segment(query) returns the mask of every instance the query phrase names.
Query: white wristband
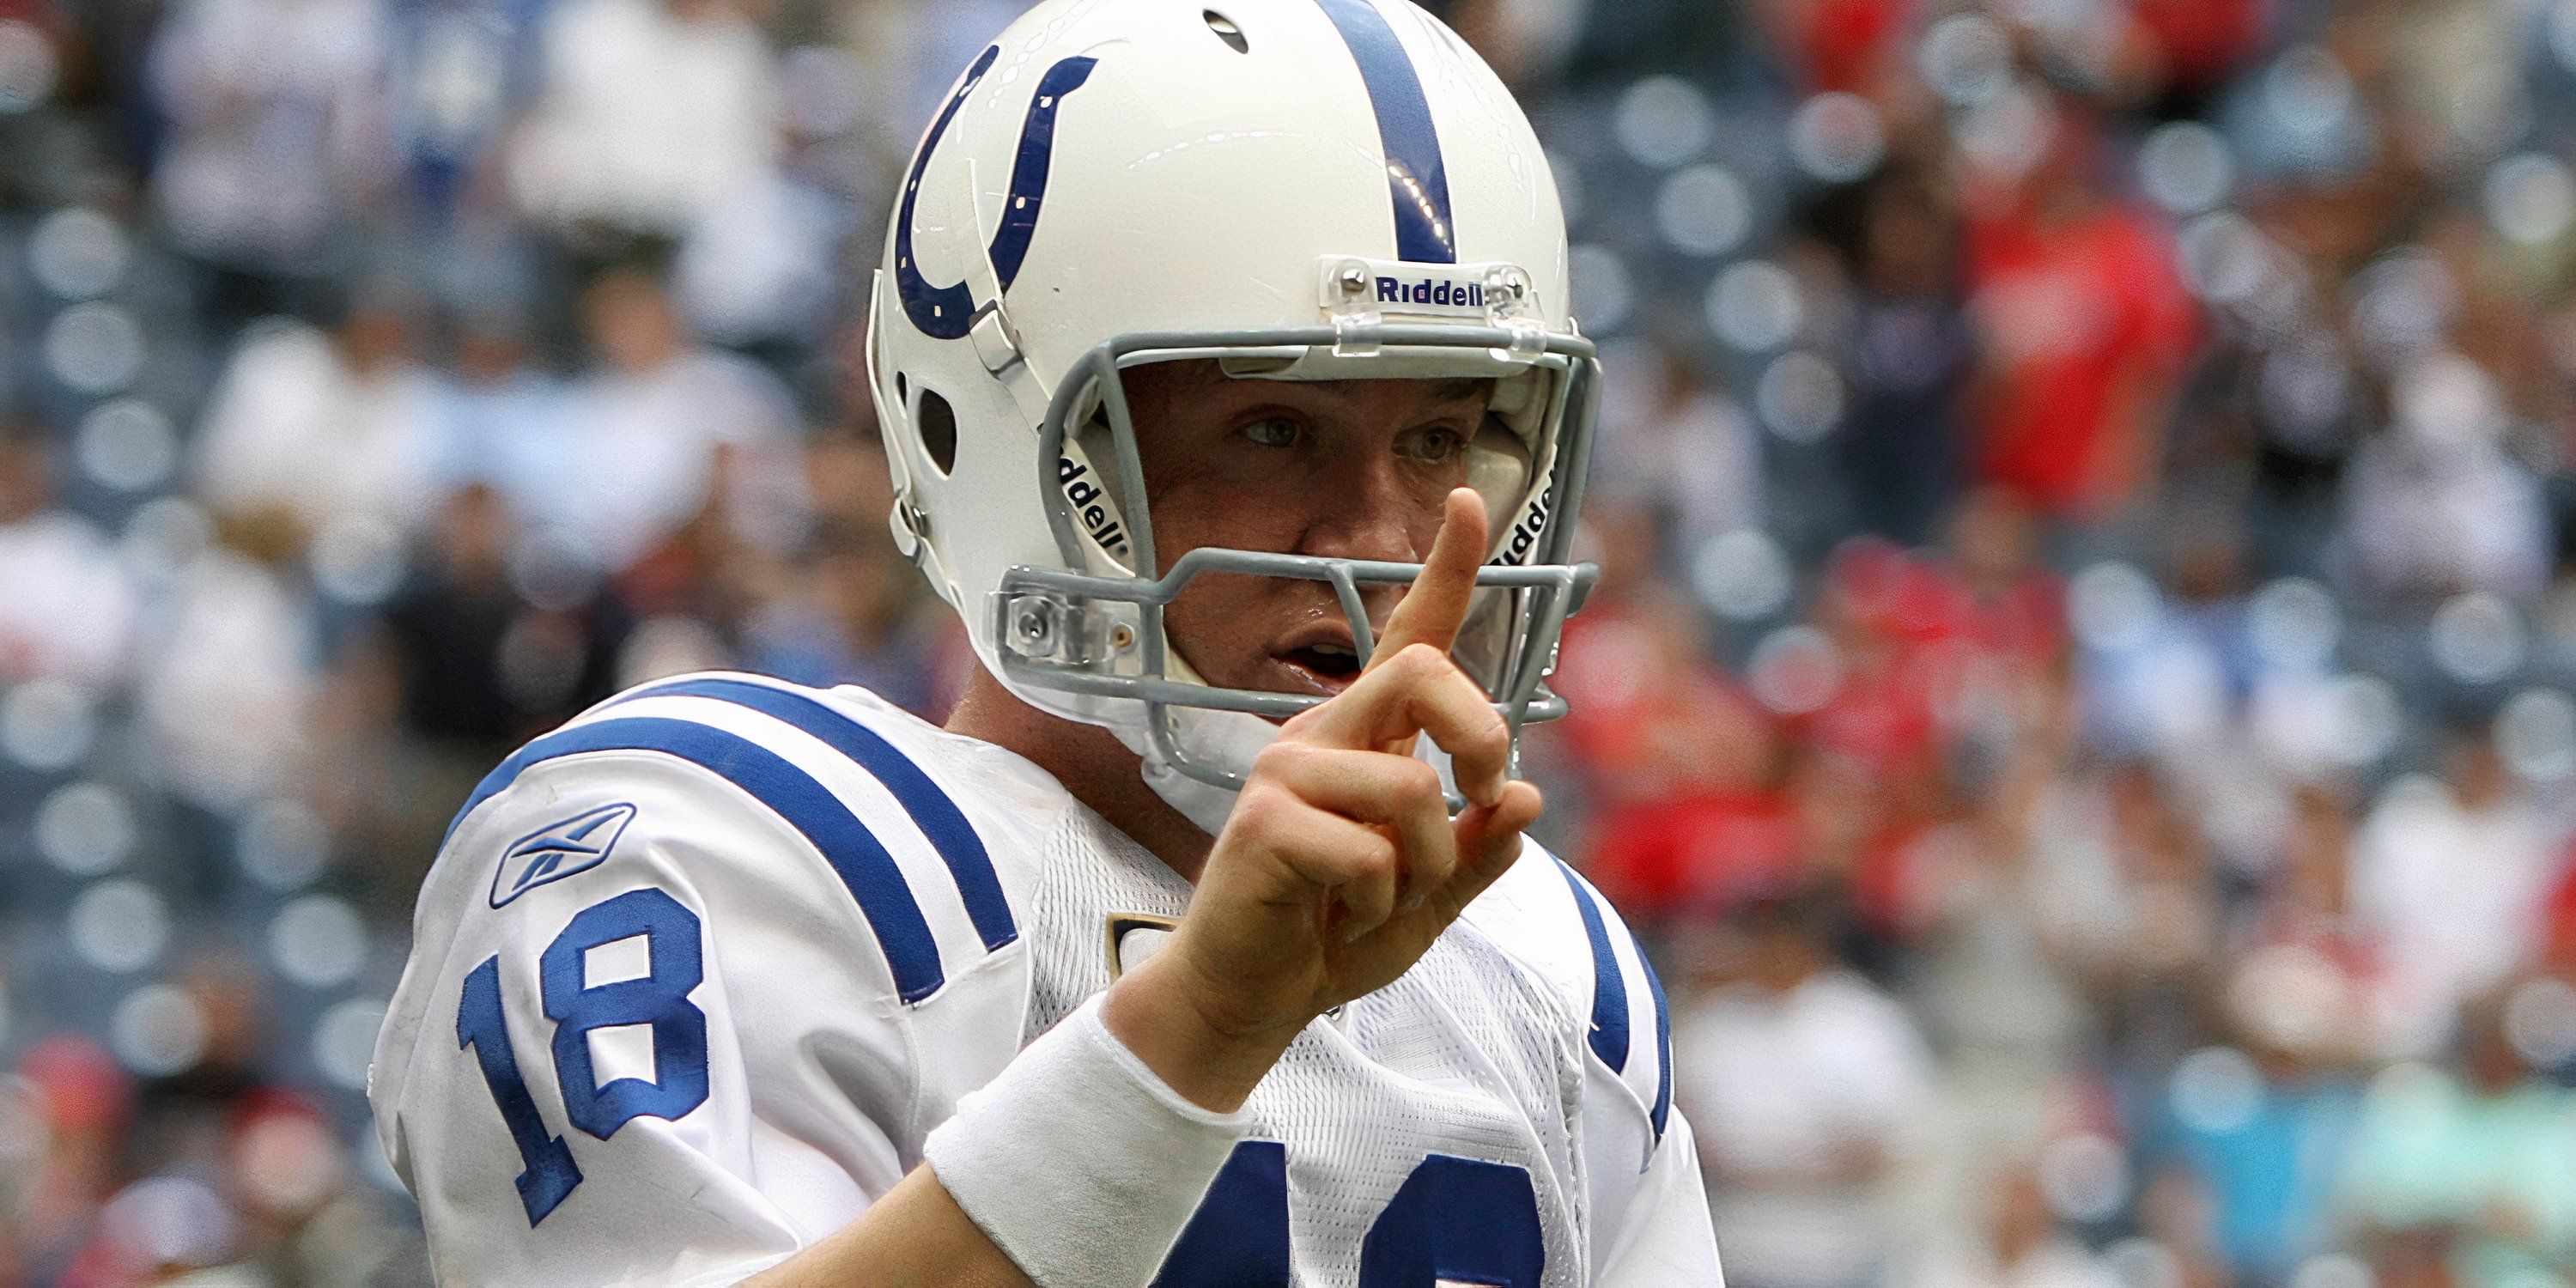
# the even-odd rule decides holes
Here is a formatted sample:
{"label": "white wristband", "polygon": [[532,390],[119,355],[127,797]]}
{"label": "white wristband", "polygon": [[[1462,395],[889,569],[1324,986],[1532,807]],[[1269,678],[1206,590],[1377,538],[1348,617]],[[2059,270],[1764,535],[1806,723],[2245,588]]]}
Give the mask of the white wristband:
{"label": "white wristband", "polygon": [[924,1153],[941,1183],[978,1227],[1041,1288],[1141,1288],[1152,1279],[1227,1158],[1252,1125],[1248,1111],[1218,1115],[1177,1094],[1106,1029],[1099,1016],[1103,998],[1096,995],[1018,1055],[994,1082],[962,1099],[955,1115],[929,1135]]}

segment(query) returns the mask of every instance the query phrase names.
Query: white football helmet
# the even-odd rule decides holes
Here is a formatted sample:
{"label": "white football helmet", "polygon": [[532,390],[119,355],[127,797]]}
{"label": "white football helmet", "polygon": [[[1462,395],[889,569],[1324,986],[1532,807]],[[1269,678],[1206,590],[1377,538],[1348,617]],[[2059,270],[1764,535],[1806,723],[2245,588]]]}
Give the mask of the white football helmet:
{"label": "white football helmet", "polygon": [[1421,566],[1212,548],[1159,558],[1119,370],[1151,362],[1216,358],[1227,375],[1248,379],[1494,378],[1493,419],[1470,447],[1470,481],[1486,498],[1496,544],[1456,657],[1482,681],[1512,726],[1562,713],[1544,684],[1562,625],[1594,574],[1567,561],[1597,406],[1598,364],[1568,314],[1568,250],[1559,196],[1540,145],[1510,93],[1458,36],[1405,0],[1049,0],[1016,21],[969,67],[920,143],[904,184],[873,295],[867,363],[896,488],[895,539],[965,619],[977,656],[1011,691],[1044,711],[1118,731],[1163,795],[1213,831],[1273,724],[1321,698],[1210,687],[1191,672],[1162,631],[1162,610],[1194,576],[1214,570],[1320,580],[1335,588],[1365,663],[1372,637],[1359,586],[1413,581]]}

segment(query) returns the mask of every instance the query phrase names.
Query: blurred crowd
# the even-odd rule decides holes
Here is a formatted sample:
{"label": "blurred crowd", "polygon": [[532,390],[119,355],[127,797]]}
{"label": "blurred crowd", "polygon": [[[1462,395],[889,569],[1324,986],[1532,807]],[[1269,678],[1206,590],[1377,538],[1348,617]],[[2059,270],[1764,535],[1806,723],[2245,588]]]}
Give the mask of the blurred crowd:
{"label": "blurred crowd", "polygon": [[[2576,171],[2575,0],[1451,0],[1434,5],[1520,89],[1554,157],[1574,229],[1577,305],[1611,378],[1583,548],[1605,577],[1563,651],[1574,716],[1529,738],[1551,843],[1586,867],[1648,938],[1672,992],[1675,1055],[1735,1288],[2566,1288],[2576,1262]],[[372,1142],[360,1090],[420,877],[465,790],[515,744],[631,682],[715,665],[870,688],[936,718],[971,663],[950,617],[897,555],[854,330],[895,181],[938,97],[1020,0],[0,0],[0,1286],[405,1284],[426,1279],[416,1223]]]}

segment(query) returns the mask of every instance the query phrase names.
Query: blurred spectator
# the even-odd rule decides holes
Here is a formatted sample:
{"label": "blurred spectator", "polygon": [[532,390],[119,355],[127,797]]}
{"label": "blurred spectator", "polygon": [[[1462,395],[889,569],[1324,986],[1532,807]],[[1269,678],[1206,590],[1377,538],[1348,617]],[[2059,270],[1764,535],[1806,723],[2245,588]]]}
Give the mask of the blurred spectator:
{"label": "blurred spectator", "polygon": [[1712,388],[1690,358],[1664,345],[1640,344],[1615,351],[1605,361],[1605,403],[1599,451],[1604,467],[1594,475],[1602,498],[1645,508],[1664,528],[1667,548],[1686,560],[1719,535],[1758,527],[1763,520],[1764,486],[1757,429],[1741,409]]}
{"label": "blurred spectator", "polygon": [[380,1200],[366,1190],[351,1185],[349,1152],[314,1106],[284,1096],[270,1098],[232,1117],[226,1142],[222,1194],[237,1214],[242,1228],[240,1255],[232,1267],[236,1277],[256,1276],[270,1284],[301,1283],[323,1288],[356,1287],[383,1282],[388,1263],[407,1248]]}
{"label": "blurred spectator", "polygon": [[128,666],[135,607],[129,577],[97,528],[84,517],[54,504],[55,458],[42,431],[32,425],[0,423],[0,588],[0,683],[47,675],[98,691],[123,678]]}
{"label": "blurred spectator", "polygon": [[[2164,1107],[2176,1161],[2205,1199],[2208,1245],[2244,1283],[2285,1283],[2304,1262],[2325,1249],[2331,1234],[2328,1212],[2359,1103],[2358,1088],[2338,1069],[2318,1060],[2325,1051],[2304,1045],[2318,1035],[2283,1028],[2268,1010],[2232,1017],[2241,1025],[2251,1020],[2264,1030],[2247,1051],[2212,1046],[2193,1053],[2173,1069]],[[2239,989],[2239,1000],[2297,1005],[2297,1001]]]}
{"label": "blurred spectator", "polygon": [[454,769],[470,782],[517,745],[606,694],[613,643],[601,630],[600,612],[582,599],[541,608],[527,602],[512,580],[509,559],[516,535],[510,517],[491,490],[473,485],[449,495],[432,530],[426,556],[414,581],[387,604],[381,616],[399,678],[403,726],[429,750],[459,762]]}
{"label": "blurred spectator", "polygon": [[1892,1251],[1883,1241],[1885,1186],[1930,1094],[1930,1059],[1912,1023],[1897,1004],[1839,965],[1813,913],[1793,904],[1757,905],[1731,962],[1713,962],[1714,977],[1675,1010],[1676,1099],[1692,1117],[1708,1175],[1730,1281],[1751,1288],[1839,1288],[1877,1282]]}
{"label": "blurred spectator", "polygon": [[2372,587],[2390,593],[2440,596],[2477,589],[2508,596],[2526,596],[2546,583],[2549,567],[2549,532],[2536,482],[2504,449],[2504,408],[2492,379],[2463,357],[2440,356],[2423,359],[2400,374],[2392,391],[2395,424],[2356,453],[2349,479],[2345,524],[2362,572]]}
{"label": "blurred spectator", "polygon": [[1571,711],[1562,727],[1539,735],[1571,755],[1591,799],[1591,868],[1605,891],[1632,915],[1650,922],[1675,913],[1728,907],[1760,895],[1786,893],[1796,855],[1787,809],[1777,793],[1780,750],[1766,714],[1707,661],[1697,627],[1685,608],[1656,585],[1654,521],[1649,510],[1603,506],[1594,519],[1603,575],[1584,613],[1567,623],[1560,685]]}
{"label": "blurred spectator", "polygon": [[1854,385],[1851,404],[1834,444],[1859,524],[1904,543],[1928,541],[1961,483],[1963,438],[1958,405],[1975,353],[1973,333],[1957,295],[1959,267],[1955,218],[1920,176],[1888,174],[1868,189],[1851,264],[1853,306],[1846,359]]}
{"label": "blurred spectator", "polygon": [[1917,844],[1912,855],[1912,1000],[1928,1034],[1945,1054],[1950,1112],[1964,1121],[1962,1147],[1985,1159],[1996,1149],[2035,1151],[2051,1125],[2071,1069],[2098,1032],[2084,989],[2084,957],[2098,928],[2095,909],[2108,876],[2097,850],[2067,846],[2080,790],[2055,761],[2067,730],[2062,688],[2053,704],[2044,699],[2036,728],[2013,740],[2009,761],[1992,767],[1960,818],[1943,823]]}
{"label": "blurred spectator", "polygon": [[311,607],[274,568],[287,551],[271,531],[248,525],[224,525],[225,539],[184,555],[160,588],[160,617],[145,637],[137,686],[139,711],[164,772],[183,796],[205,806],[229,810],[292,785],[292,772],[306,766],[309,705],[318,687],[312,664],[316,628]]}
{"label": "blurred spectator", "polygon": [[578,487],[560,488],[549,510],[591,544],[588,553],[605,569],[625,570],[712,506],[727,532],[762,550],[779,551],[803,531],[804,489],[796,468],[794,408],[773,376],[741,359],[694,343],[661,283],[639,268],[619,268],[603,274],[583,295],[586,336],[599,366],[574,389],[581,458]]}
{"label": "blurred spectator", "polygon": [[394,54],[388,92],[391,127],[408,160],[408,180],[420,205],[430,212],[452,213],[500,177],[490,173],[508,129],[537,93],[542,67],[537,25],[551,0],[390,0],[385,19]]}
{"label": "blurred spectator", "polygon": [[710,340],[792,360],[801,357],[824,327],[845,283],[838,278],[847,220],[827,195],[780,168],[771,168],[757,180],[732,192],[697,223],[673,265],[672,287],[693,327]]}
{"label": "blurred spectator", "polygon": [[2233,722],[2254,682],[2255,655],[2247,631],[2247,592],[2240,537],[2223,516],[2197,516],[2165,537],[2168,595],[2141,608],[2140,621],[2086,654],[2081,670],[2097,742],[2107,748],[2156,759],[2185,773],[2225,750],[2237,730]]}
{"label": "blurred spectator", "polygon": [[554,0],[381,0],[392,57],[384,93],[390,140],[399,172],[403,237],[379,252],[406,265],[416,289],[447,308],[474,315],[504,309],[533,311],[552,301],[554,265],[544,252],[547,240],[518,225],[508,170],[511,141],[528,117],[542,82],[543,62],[538,26]]}
{"label": "blurred spectator", "polygon": [[536,365],[532,343],[509,321],[488,315],[467,320],[456,340],[451,372],[434,393],[435,444],[443,456],[435,477],[446,486],[489,486],[510,509],[510,521],[528,535],[541,535],[557,547],[579,548],[580,534],[566,530],[574,515],[564,507],[564,483],[581,476],[584,448],[568,392],[560,381]]}
{"label": "blurred spectator", "polygon": [[1930,1260],[1920,1278],[1927,1288],[2109,1288],[2122,1282],[2114,1270],[2060,1222],[2039,1177],[2026,1165],[2006,1172],[1980,1205],[1981,1229]]}
{"label": "blurred spectator", "polygon": [[2460,1034],[2461,1068],[2455,1073],[2416,1064],[2397,1065],[2379,1076],[2371,1088],[2343,1178],[2343,1218],[2367,1239],[2429,1234],[2460,1240],[2456,1263],[2468,1283],[2498,1285],[2524,1281],[2576,1253],[2576,1106],[2565,1089],[2535,1074],[2510,1039],[2503,1006],[2491,1001],[2471,1008]]}
{"label": "blurred spectator", "polygon": [[2064,582],[2041,563],[2043,530],[2033,509],[2006,489],[1984,488],[1969,493],[1951,514],[1946,535],[1947,561],[1924,560],[1923,571],[1949,582],[1930,591],[1934,607],[1926,634],[1932,643],[1962,645],[1978,663],[2012,672],[2015,679],[2028,679],[2033,671],[2059,669],[2068,646]]}
{"label": "blurred spectator", "polygon": [[2440,778],[2409,774],[2387,786],[2363,827],[2353,873],[2354,902],[2386,962],[2386,987],[2378,1017],[2380,1042],[2388,1055],[2423,1057],[2442,1049],[2459,1006],[2503,984],[2519,964],[2533,958],[2543,943],[2546,903],[2559,874],[2559,831],[2515,782],[2485,727],[2453,729]]}
{"label": "blurred spectator", "polygon": [[776,70],[757,30],[729,0],[556,0],[542,23],[544,86],[513,169],[513,187],[524,210],[561,226],[591,221],[631,232],[681,237],[732,196],[764,185],[776,154]]}
{"label": "blurred spectator", "polygon": [[2347,792],[2338,787],[2309,783],[2294,789],[2280,854],[2245,927],[2228,1001],[2241,1026],[2253,1034],[2320,1062],[2345,1067],[2367,1061],[2377,1048],[2384,969],[2380,946],[2356,907],[2351,875],[2356,826]]}
{"label": "blurred spectator", "polygon": [[280,543],[292,550],[339,530],[379,544],[396,543],[427,515],[436,454],[435,381],[418,362],[413,320],[401,303],[375,298],[352,307],[330,335],[282,317],[247,329],[210,401],[196,446],[197,493],[222,517],[237,524],[278,526]]}
{"label": "blurred spectator", "polygon": [[[2053,1065],[2061,1072],[2078,1036],[2111,1042],[2126,1058],[2168,1061],[2191,1040],[2223,925],[2219,892],[2203,840],[2170,784],[2143,765],[2122,765],[2100,774],[2076,774],[2046,758],[2046,754],[2007,768],[1982,816],[1934,850],[1929,881],[1953,884],[1933,898],[1945,933],[1929,1000],[1952,1040],[1976,1051],[1962,1062],[1996,1080],[1993,1093],[2021,1100],[1996,1106],[2026,1118]],[[2076,1017],[2064,1010],[2068,987],[2083,1001]]]}
{"label": "blurred spectator", "polygon": [[8,1113],[9,1167],[0,1170],[0,1250],[10,1254],[15,1270],[36,1277],[58,1276],[86,1236],[92,1219],[115,1185],[134,1093],[130,1079],[103,1048],[88,1039],[67,1034],[48,1038],[28,1049],[0,1094],[0,1109]]}
{"label": "blurred spectator", "polygon": [[157,202],[177,245],[213,269],[214,305],[235,320],[290,306],[293,279],[312,281],[347,262],[332,256],[351,219],[387,178],[383,86],[386,53],[380,6],[370,0],[179,0],[170,5],[151,52],[151,87],[170,130],[154,177]]}
{"label": "blurred spectator", "polygon": [[938,630],[916,610],[921,585],[880,528],[828,524],[817,533],[811,554],[794,568],[795,585],[788,595],[765,606],[748,624],[746,664],[763,673],[823,687],[856,683],[917,714],[944,710],[950,697],[945,677],[939,673]]}
{"label": "blurred spectator", "polygon": [[2104,517],[2134,501],[2158,459],[2163,421],[2199,329],[2167,234],[2146,211],[2112,198],[2090,173],[2105,160],[2098,125],[2063,101],[2044,98],[2013,166],[1969,191],[1964,286],[1979,331],[1982,365],[1980,454],[1985,477],[2011,488],[2051,515],[2076,520]]}

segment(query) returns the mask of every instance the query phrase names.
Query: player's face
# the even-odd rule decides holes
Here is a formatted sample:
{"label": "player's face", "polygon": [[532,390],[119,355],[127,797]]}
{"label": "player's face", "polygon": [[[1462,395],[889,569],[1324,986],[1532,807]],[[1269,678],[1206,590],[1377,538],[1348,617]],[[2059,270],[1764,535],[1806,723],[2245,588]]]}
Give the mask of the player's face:
{"label": "player's face", "polygon": [[[1432,548],[1448,492],[1467,481],[1468,446],[1485,423],[1492,384],[1479,380],[1302,382],[1226,378],[1212,361],[1161,364],[1129,371],[1127,379],[1162,574],[1190,550],[1207,547],[1415,563]],[[1296,579],[1212,574],[1195,579],[1168,608],[1165,627],[1177,651],[1211,686],[1329,696],[1347,687],[1359,671],[1352,632],[1328,583]],[[1374,630],[1384,625],[1402,586],[1362,587]]]}

